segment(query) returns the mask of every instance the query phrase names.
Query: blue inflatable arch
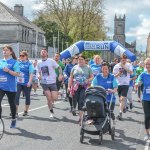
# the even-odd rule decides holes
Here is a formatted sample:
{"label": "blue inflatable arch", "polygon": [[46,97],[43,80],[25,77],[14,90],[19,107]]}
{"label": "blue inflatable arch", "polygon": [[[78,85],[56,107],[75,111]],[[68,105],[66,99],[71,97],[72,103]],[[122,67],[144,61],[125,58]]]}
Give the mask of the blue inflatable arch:
{"label": "blue inflatable arch", "polygon": [[125,48],[119,43],[115,41],[79,41],[75,43],[65,50],[60,53],[60,58],[62,59],[60,60],[69,58],[77,54],[79,54],[83,52],[84,51],[89,51],[87,50],[92,51],[90,50],[95,51],[101,51],[105,50],[106,51],[110,51],[117,55],[118,56],[122,56],[120,55],[125,54],[132,62],[136,60],[136,57],[132,52]]}

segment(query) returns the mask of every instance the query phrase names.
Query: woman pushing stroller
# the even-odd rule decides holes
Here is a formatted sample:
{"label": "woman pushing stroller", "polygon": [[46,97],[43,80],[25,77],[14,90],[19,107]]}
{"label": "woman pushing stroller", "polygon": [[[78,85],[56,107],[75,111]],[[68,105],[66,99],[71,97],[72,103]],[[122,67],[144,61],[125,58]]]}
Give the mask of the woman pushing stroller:
{"label": "woman pushing stroller", "polygon": [[105,62],[103,64],[102,62],[101,71],[103,72],[95,76],[94,80],[93,78],[92,86],[101,86],[106,89],[107,93],[106,102],[107,100],[108,107],[109,107],[111,99],[111,97],[112,97],[112,101],[110,111],[111,109],[111,116],[112,120],[115,120],[115,116],[113,112],[115,107],[115,104],[116,98],[113,94],[113,98],[112,95],[113,93],[117,92],[117,85],[118,87],[117,82],[115,76],[113,74],[109,73],[109,64]]}
{"label": "woman pushing stroller", "polygon": [[89,85],[90,85],[93,78],[93,76],[91,68],[85,64],[85,57],[81,55],[79,55],[78,60],[78,65],[76,65],[72,68],[68,84],[68,90],[71,94],[73,98],[73,108],[72,113],[75,117],[76,113],[76,111],[75,111],[77,103],[78,103],[79,117],[80,117],[79,119],[79,123],[80,125],[81,118],[83,114],[82,108],[84,105],[84,101],[85,91],[88,86]]}

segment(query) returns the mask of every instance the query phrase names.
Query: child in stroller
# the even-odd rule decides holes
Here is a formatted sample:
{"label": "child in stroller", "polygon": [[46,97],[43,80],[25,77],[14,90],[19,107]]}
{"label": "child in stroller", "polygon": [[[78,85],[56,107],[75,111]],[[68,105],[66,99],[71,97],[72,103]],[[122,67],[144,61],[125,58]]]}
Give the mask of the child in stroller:
{"label": "child in stroller", "polygon": [[80,137],[80,141],[82,144],[84,137],[84,133],[95,135],[99,135],[100,143],[101,145],[102,141],[103,135],[104,134],[108,132],[111,134],[112,141],[114,138],[115,127],[111,127],[111,113],[108,108],[108,106],[106,100],[106,91],[103,87],[99,86],[94,86],[96,87],[91,87],[86,90],[85,95],[85,107],[83,108],[84,112],[82,119],[81,126]]}

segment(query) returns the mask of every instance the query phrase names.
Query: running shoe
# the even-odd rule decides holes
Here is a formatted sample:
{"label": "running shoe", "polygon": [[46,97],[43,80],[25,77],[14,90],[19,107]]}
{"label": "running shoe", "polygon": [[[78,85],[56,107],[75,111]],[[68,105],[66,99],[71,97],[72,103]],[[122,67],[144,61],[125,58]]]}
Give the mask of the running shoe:
{"label": "running shoe", "polygon": [[144,141],[148,141],[150,139],[150,135],[146,135],[144,138]]}
{"label": "running shoe", "polygon": [[124,113],[128,112],[127,111],[126,107],[124,107],[123,112]]}
{"label": "running shoe", "polygon": [[16,119],[13,119],[11,122],[10,128],[16,128]]}
{"label": "running shoe", "polygon": [[119,120],[122,120],[122,114],[121,111],[117,117]]}
{"label": "running shoe", "polygon": [[76,116],[76,112],[77,111],[73,110],[72,111],[73,116]]}
{"label": "running shoe", "polygon": [[23,116],[28,116],[28,112],[26,111],[24,111]]}
{"label": "running shoe", "polygon": [[49,118],[54,118],[54,113],[53,109],[50,110],[50,114]]}

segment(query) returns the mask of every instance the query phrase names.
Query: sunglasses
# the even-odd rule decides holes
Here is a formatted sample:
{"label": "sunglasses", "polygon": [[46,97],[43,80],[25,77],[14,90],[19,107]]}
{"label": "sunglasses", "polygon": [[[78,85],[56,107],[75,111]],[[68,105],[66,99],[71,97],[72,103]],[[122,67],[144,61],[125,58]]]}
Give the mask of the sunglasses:
{"label": "sunglasses", "polygon": [[25,57],[25,55],[20,55],[20,57]]}

